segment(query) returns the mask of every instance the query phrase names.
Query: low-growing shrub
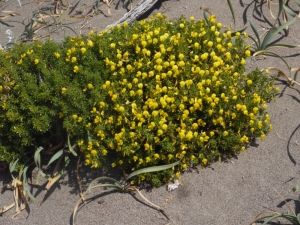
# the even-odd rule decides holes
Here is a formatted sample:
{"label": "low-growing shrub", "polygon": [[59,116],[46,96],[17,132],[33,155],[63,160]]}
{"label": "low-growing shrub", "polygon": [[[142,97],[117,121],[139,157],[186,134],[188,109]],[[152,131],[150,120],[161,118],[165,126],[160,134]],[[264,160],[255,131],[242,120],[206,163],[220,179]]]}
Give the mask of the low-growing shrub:
{"label": "low-growing shrub", "polygon": [[68,38],[62,46],[49,41],[45,43],[35,42],[30,45],[20,45],[1,53],[1,93],[0,160],[9,161],[26,153],[31,154],[37,146],[46,146],[50,137],[56,137],[57,141],[66,140],[69,135],[72,144],[77,144],[79,150],[84,153],[86,165],[95,168],[106,166],[109,158],[111,167],[119,167],[129,172],[146,167],[173,163],[182,158],[180,167],[156,173],[140,175],[134,182],[150,180],[156,185],[173,177],[178,177],[181,170],[187,168],[190,163],[205,165],[217,158],[228,157],[243,151],[252,138],[259,137],[263,139],[271,127],[269,115],[265,112],[266,104],[276,93],[272,80],[257,69],[246,74],[245,69],[246,58],[250,56],[249,46],[245,40],[247,34],[234,33],[217,21],[214,15],[205,20],[195,21],[192,16],[189,21],[182,17],[175,21],[166,21],[163,15],[159,14],[154,18],[134,23],[130,26],[126,23],[102,32],[91,31],[88,36]]}

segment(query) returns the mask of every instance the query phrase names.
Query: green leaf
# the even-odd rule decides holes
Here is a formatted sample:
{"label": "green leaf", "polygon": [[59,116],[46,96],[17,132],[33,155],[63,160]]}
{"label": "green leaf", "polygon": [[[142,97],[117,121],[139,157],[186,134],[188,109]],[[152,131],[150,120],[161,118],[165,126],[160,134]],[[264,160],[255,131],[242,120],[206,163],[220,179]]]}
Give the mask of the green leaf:
{"label": "green leaf", "polygon": [[276,23],[276,22],[279,18],[282,12],[284,4],[283,0],[279,0],[278,6],[279,4],[279,9],[277,17],[275,21],[275,25]]}
{"label": "green leaf", "polygon": [[297,220],[300,225],[300,213],[298,213],[297,216]]}
{"label": "green leaf", "polygon": [[298,220],[296,215],[286,214],[282,214],[281,217],[289,221],[293,224],[298,224]]}
{"label": "green leaf", "polygon": [[297,14],[293,12],[290,8],[284,5],[283,6],[284,10],[290,15],[293,17],[296,17],[297,15]]}
{"label": "green leaf", "polygon": [[272,46],[265,48],[267,49],[273,47],[271,48],[276,47],[291,48],[295,48],[300,47],[300,45],[295,45],[281,44],[273,44],[275,45],[270,45]]}
{"label": "green leaf", "polygon": [[263,41],[261,45],[259,50],[264,50],[272,39],[273,39],[273,37],[288,26],[296,21],[296,17],[294,17],[294,18],[290,20],[283,24],[275,30],[274,29],[273,27],[269,32],[268,32]]}
{"label": "green leaf", "polygon": [[259,49],[260,49],[261,43],[259,35],[257,31],[257,30],[252,22],[253,21],[250,21],[250,25],[256,37],[257,41],[258,42],[255,41],[258,48]]}
{"label": "green leaf", "polygon": [[294,0],[299,7],[300,7],[300,0]]}
{"label": "green leaf", "polygon": [[53,163],[53,162],[59,158],[60,158],[63,153],[63,150],[59,150],[57,153],[52,156],[46,167],[47,168],[49,168],[47,167]]}
{"label": "green leaf", "polygon": [[[69,137],[69,134],[68,136],[68,146],[71,153],[75,156],[77,156],[77,153],[76,153],[71,145]],[[75,144],[74,146],[76,146]]]}
{"label": "green leaf", "polygon": [[265,221],[262,225],[266,225],[271,221],[279,217],[281,217],[281,214],[276,214],[278,215],[270,216],[269,219]]}
{"label": "green leaf", "polygon": [[65,157],[65,166],[66,168],[69,164],[70,160],[69,154],[66,154]]}
{"label": "green leaf", "polygon": [[17,164],[19,160],[18,158],[14,163],[10,163],[9,168],[10,173],[12,173],[14,171]]}
{"label": "green leaf", "polygon": [[147,173],[156,172],[168,169],[173,167],[179,164],[181,160],[178,161],[174,163],[160,166],[156,166],[140,169],[131,173],[126,177],[125,181],[127,181],[131,178],[140,174]]}
{"label": "green leaf", "polygon": [[209,9],[210,8],[205,8],[204,11],[203,16],[204,14],[204,19],[205,19],[207,24],[210,25],[210,21],[209,23],[208,18],[207,12]]}
{"label": "green leaf", "polygon": [[99,177],[95,179],[94,179],[88,187],[87,191],[88,190],[90,193],[91,189],[95,188],[92,186],[95,182],[97,182],[103,180],[105,180],[110,181],[114,183],[117,183],[116,187],[117,185],[120,189],[121,187],[120,183],[116,180],[112,178],[108,177]]}
{"label": "green leaf", "polygon": [[254,48],[254,51],[257,51],[259,47],[258,44],[258,42],[250,35],[249,34],[249,38],[254,41],[254,42],[256,46],[256,48]]}
{"label": "green leaf", "polygon": [[31,193],[29,189],[27,175],[28,166],[25,166],[23,173],[23,189],[24,189],[31,200],[34,201],[35,199]]}
{"label": "green leaf", "polygon": [[34,157],[34,161],[37,167],[40,168],[41,168],[41,159],[40,152],[45,148],[41,147],[38,147],[36,151],[35,152]]}
{"label": "green leaf", "polygon": [[227,2],[229,6],[232,16],[234,24],[234,29],[235,31],[236,23],[235,16],[233,7],[231,1],[232,0],[227,0]]}

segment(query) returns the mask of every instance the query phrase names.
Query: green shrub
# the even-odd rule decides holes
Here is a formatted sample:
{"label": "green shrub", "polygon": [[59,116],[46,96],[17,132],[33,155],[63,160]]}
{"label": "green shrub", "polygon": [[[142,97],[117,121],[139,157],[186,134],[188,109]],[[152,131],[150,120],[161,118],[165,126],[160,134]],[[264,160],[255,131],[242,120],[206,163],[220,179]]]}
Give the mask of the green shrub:
{"label": "green shrub", "polygon": [[77,143],[78,149],[84,153],[86,165],[96,168],[105,166],[107,158],[112,161],[111,167],[119,167],[128,172],[146,167],[172,163],[182,158],[180,168],[152,174],[140,175],[134,182],[139,182],[144,179],[150,180],[156,185],[173,177],[178,177],[181,170],[186,168],[191,163],[205,165],[219,157],[229,157],[243,151],[252,138],[259,137],[263,139],[271,127],[269,115],[265,112],[266,104],[276,93],[272,80],[257,69],[246,75],[245,70],[245,60],[250,54],[249,46],[245,40],[247,34],[233,33],[216,22],[215,16],[210,16],[207,22],[203,20],[195,21],[192,16],[189,22],[183,17],[176,21],[166,21],[164,16],[159,14],[154,18],[134,23],[131,27],[125,23],[100,33],[92,31],[87,36],[68,38],[62,46],[49,41],[45,43],[35,42],[31,45],[19,45],[8,51],[1,53],[1,95],[0,159],[9,161],[25,153],[32,153],[37,146],[45,146],[50,135],[56,135],[65,138],[70,135],[72,144]]}

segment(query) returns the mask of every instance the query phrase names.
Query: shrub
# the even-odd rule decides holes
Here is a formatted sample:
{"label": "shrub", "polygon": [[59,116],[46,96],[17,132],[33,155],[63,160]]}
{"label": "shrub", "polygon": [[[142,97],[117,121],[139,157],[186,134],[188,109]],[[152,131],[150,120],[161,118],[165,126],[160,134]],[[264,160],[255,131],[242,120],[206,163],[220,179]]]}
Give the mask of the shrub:
{"label": "shrub", "polygon": [[192,16],[188,22],[183,16],[176,21],[166,21],[160,13],[154,18],[134,23],[130,26],[126,23],[102,32],[91,31],[88,36],[68,38],[62,46],[51,42],[41,43],[36,41],[31,45],[20,45],[1,53],[1,95],[0,160],[10,161],[21,154],[33,152],[35,147],[45,145],[50,135],[65,139],[69,135],[72,141],[85,156],[85,164],[94,168],[106,166],[106,160],[110,159],[111,167],[118,167],[128,172],[155,165],[170,164],[182,158],[181,168],[150,174],[139,175],[134,182],[139,182],[145,179],[150,180],[156,185],[173,177],[178,177],[181,170],[186,168],[191,163],[205,165],[219,157],[229,157],[243,151],[252,138],[259,137],[263,139],[271,127],[269,115],[265,112],[266,104],[276,93],[272,80],[257,69],[246,75],[245,68],[246,58],[251,55],[246,40],[247,34],[234,33],[227,29],[212,16],[205,20],[194,21]]}

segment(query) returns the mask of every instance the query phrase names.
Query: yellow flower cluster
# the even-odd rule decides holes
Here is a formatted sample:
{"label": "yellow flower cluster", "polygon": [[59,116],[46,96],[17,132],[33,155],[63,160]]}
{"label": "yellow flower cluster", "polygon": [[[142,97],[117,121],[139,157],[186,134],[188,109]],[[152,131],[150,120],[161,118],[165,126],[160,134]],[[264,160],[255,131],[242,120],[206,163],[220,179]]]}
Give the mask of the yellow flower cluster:
{"label": "yellow flower cluster", "polygon": [[[125,24],[100,33],[92,31],[87,38],[72,38],[68,47],[65,60],[71,67],[74,73],[86,74],[83,63],[91,53],[95,54],[94,58],[101,62],[105,71],[97,71],[102,81],[87,80],[83,89],[86,94],[101,93],[101,98],[94,102],[87,119],[82,120],[86,124],[82,124],[89,132],[89,142],[81,139],[77,142],[86,157],[85,164],[97,167],[102,165],[102,161],[109,152],[116,154],[111,167],[118,166],[133,170],[147,166],[170,163],[182,158],[181,169],[185,169],[191,161],[205,165],[215,158],[220,156],[220,151],[230,155],[244,150],[251,137],[265,138],[265,133],[271,128],[269,115],[265,113],[266,103],[275,92],[271,82],[258,70],[246,75],[244,66],[251,53],[245,39],[248,34],[232,33],[230,29],[224,29],[222,24],[217,22],[213,15],[208,18],[208,23],[204,20],[195,21],[193,16],[188,22],[185,18],[167,22],[162,14],[158,14],[155,18],[141,21],[130,26]],[[65,86],[60,90],[63,95],[69,92]],[[74,114],[72,117],[78,126],[78,116]],[[262,89],[258,86],[268,82],[267,86]],[[60,58],[59,54],[55,52],[55,57]]]}

